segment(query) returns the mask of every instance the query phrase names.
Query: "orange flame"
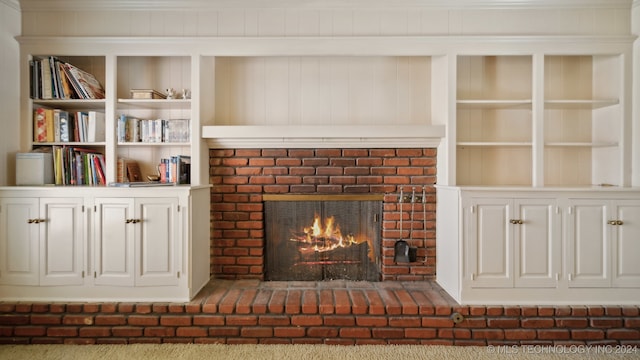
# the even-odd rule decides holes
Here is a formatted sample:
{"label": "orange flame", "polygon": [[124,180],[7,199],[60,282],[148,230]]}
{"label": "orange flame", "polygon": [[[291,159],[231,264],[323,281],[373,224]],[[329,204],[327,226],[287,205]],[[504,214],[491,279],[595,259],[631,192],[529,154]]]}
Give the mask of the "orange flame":
{"label": "orange flame", "polygon": [[314,218],[313,225],[308,227],[303,227],[304,238],[298,238],[297,241],[302,241],[313,245],[312,249],[307,247],[307,251],[324,252],[333,250],[340,247],[344,248],[355,244],[359,244],[365,242],[369,242],[369,257],[373,260],[375,257],[370,239],[365,236],[360,235],[356,237],[352,234],[343,235],[333,216],[326,218],[323,226],[321,217],[315,213]]}

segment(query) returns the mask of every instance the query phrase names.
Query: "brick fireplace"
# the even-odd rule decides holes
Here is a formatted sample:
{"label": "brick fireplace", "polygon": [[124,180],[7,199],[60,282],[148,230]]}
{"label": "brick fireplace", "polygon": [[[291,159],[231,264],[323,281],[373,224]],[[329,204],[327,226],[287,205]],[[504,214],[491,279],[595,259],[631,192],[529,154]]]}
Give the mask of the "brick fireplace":
{"label": "brick fireplace", "polygon": [[[379,194],[382,198],[382,223],[380,251],[380,279],[403,281],[431,280],[435,278],[435,204],[436,148],[358,149],[322,148],[318,149],[210,149],[211,212],[212,221],[211,240],[211,273],[215,278],[228,279],[265,279],[265,252],[264,195],[283,194]],[[396,263],[394,259],[394,246],[400,238],[408,241],[409,245],[417,249],[416,261],[408,263]],[[406,193],[411,191],[426,192],[425,201],[406,206],[400,211],[398,196],[401,189]],[[402,235],[400,229],[400,216],[401,212],[404,223]]]}

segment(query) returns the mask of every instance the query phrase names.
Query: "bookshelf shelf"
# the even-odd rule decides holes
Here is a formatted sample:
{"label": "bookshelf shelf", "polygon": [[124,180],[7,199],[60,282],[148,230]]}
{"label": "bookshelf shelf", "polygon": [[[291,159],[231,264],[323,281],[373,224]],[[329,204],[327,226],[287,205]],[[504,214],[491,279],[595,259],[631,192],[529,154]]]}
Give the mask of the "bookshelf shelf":
{"label": "bookshelf shelf", "polygon": [[151,109],[189,109],[191,106],[191,99],[118,99],[118,105],[122,106],[139,107]]}
{"label": "bookshelf shelf", "polygon": [[71,110],[100,110],[104,111],[106,104],[105,99],[89,100],[80,100],[76,99],[66,100],[63,99],[53,100],[33,99],[32,101],[34,105],[35,105],[53,108],[63,108]]}

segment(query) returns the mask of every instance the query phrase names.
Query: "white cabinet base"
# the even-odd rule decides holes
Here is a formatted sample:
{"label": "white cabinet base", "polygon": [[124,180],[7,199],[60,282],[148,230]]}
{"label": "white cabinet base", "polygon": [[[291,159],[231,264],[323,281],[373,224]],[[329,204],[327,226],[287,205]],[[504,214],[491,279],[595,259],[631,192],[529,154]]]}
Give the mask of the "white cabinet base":
{"label": "white cabinet base", "polygon": [[640,218],[640,188],[568,188],[558,189],[471,187],[437,186],[437,282],[461,305],[640,305],[640,267],[632,259],[637,256]]}
{"label": "white cabinet base", "polygon": [[[0,233],[0,250],[12,251],[13,257],[32,264],[27,267],[0,259],[0,301],[149,301],[188,302],[210,281],[210,255],[209,186],[192,187],[188,186],[164,187],[160,188],[46,187],[12,187],[0,188],[0,223],[6,231]],[[30,246],[21,246],[15,239],[29,242]],[[7,226],[11,221],[17,225]],[[41,219],[35,224],[33,219]]]}

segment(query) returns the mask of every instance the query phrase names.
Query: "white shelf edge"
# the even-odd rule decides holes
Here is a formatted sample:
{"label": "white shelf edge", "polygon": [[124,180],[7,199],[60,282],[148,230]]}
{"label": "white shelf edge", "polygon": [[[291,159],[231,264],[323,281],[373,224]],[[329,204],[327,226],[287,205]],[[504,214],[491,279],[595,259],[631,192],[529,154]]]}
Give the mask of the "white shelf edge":
{"label": "white shelf edge", "polygon": [[188,142],[118,142],[117,145],[120,146],[124,147],[131,146],[161,146],[159,147],[166,146],[189,146],[192,144]]}
{"label": "white shelf edge", "polygon": [[117,101],[117,105],[122,106],[132,106],[144,108],[164,109],[177,108],[184,109],[188,109],[191,105],[191,99],[129,99],[119,98]]}
{"label": "white shelf edge", "polygon": [[523,99],[521,100],[457,100],[457,104],[458,108],[463,109],[472,109],[495,108],[503,108],[507,109],[511,108],[522,109],[532,109],[532,99]]}
{"label": "white shelf edge", "polygon": [[102,147],[106,146],[106,142],[77,142],[73,141],[75,142],[32,142],[31,145],[34,146],[77,146],[98,147]]}
{"label": "white shelf edge", "polygon": [[228,138],[241,139],[287,139],[291,140],[302,139],[356,139],[369,138],[373,139],[396,138],[435,138],[439,139],[445,137],[445,125],[427,125],[423,126],[403,125],[396,126],[376,125],[367,126],[363,125],[340,125],[336,126],[314,125],[280,125],[266,126],[242,125],[238,126],[214,125],[202,127],[202,138],[207,139],[224,139]]}
{"label": "white shelf edge", "polygon": [[591,99],[575,100],[563,99],[561,100],[545,100],[545,108],[550,109],[593,109],[616,105],[620,103],[618,99]]}
{"label": "white shelf edge", "polygon": [[531,147],[533,143],[529,142],[458,142],[455,144],[459,147],[467,146],[470,147]]}
{"label": "white shelf edge", "polygon": [[292,148],[331,148],[335,147],[348,148],[374,147],[387,148],[429,147],[437,147],[445,134],[445,125],[408,126],[360,126],[356,125],[342,126],[316,126],[312,125],[274,126],[229,126],[221,125],[219,126],[202,126],[202,136],[207,142],[210,148],[253,148],[257,147]]}
{"label": "white shelf edge", "polygon": [[616,147],[619,145],[618,142],[549,142],[544,144],[545,146],[550,147],[594,147],[592,148],[601,147]]}

